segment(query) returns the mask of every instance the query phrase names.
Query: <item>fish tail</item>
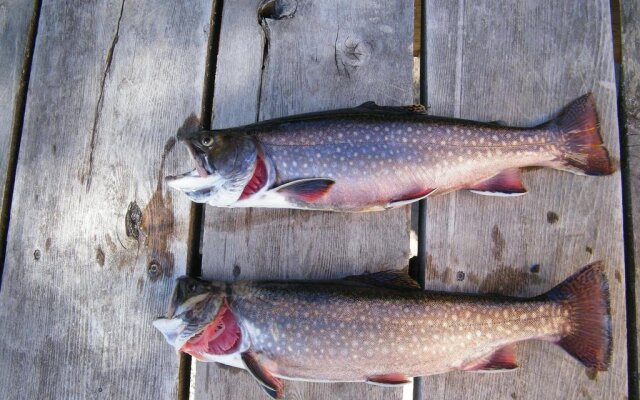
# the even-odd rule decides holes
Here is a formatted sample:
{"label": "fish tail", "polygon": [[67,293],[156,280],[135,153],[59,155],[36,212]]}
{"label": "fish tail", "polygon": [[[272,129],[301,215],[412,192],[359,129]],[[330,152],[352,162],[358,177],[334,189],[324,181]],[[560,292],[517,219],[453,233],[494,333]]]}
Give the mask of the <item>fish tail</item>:
{"label": "fish tail", "polygon": [[599,130],[598,116],[592,94],[588,93],[569,104],[560,115],[549,123],[558,129],[561,154],[558,159],[554,160],[550,166],[554,168],[564,170],[581,175],[609,175],[615,171],[610,159],[607,149],[603,146]]}
{"label": "fish tail", "polygon": [[568,304],[570,308],[570,326],[569,333],[559,339],[557,344],[587,367],[600,371],[605,371],[608,367],[610,361],[612,348],[611,323],[608,286],[608,281],[603,272],[603,264],[600,260],[585,267],[547,293],[546,297],[551,300]]}

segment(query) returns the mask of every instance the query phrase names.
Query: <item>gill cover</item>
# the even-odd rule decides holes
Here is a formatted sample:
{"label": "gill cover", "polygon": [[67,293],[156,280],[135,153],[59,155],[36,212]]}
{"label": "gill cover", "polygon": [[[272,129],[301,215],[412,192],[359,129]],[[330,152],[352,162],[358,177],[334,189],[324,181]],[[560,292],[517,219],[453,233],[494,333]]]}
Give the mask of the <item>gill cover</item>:
{"label": "gill cover", "polygon": [[224,284],[204,281],[199,279],[184,276],[177,279],[166,317],[155,320],[153,324],[163,335],[168,343],[178,350],[182,348],[186,342],[201,331],[212,322],[223,304],[224,292]]}
{"label": "gill cover", "polygon": [[241,132],[213,131],[200,131],[200,132],[178,135],[186,146],[194,166],[193,170],[181,175],[167,177],[166,181],[169,186],[183,192],[195,202],[212,204],[218,206],[228,206],[236,202],[240,197],[255,171],[258,158],[258,150],[253,138]]}

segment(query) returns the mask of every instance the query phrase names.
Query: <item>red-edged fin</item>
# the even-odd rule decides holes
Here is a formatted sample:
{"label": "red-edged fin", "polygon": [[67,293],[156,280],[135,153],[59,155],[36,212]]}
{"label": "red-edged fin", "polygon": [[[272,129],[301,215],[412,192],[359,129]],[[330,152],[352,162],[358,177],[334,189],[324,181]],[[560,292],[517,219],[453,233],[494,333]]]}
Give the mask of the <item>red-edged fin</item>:
{"label": "red-edged fin", "polygon": [[467,364],[463,365],[461,369],[465,371],[483,371],[487,372],[492,371],[499,371],[512,370],[518,368],[515,351],[515,347],[512,345],[507,345],[497,349],[497,350]]}
{"label": "red-edged fin", "polygon": [[267,182],[268,178],[268,173],[266,165],[263,158],[259,155],[257,156],[255,169],[253,175],[245,187],[239,199],[239,200],[243,200],[249,198],[263,188]]}
{"label": "red-edged fin", "polygon": [[526,194],[527,191],[522,182],[519,169],[514,168],[505,170],[498,174],[490,178],[472,185],[466,189],[475,193],[484,195],[507,196],[516,196]]}
{"label": "red-edged fin", "polygon": [[321,178],[312,178],[310,179],[304,179],[293,181],[275,188],[274,190],[295,202],[304,202],[311,203],[318,200],[328,193],[328,192],[335,183],[335,181],[331,179]]}
{"label": "red-edged fin", "polygon": [[387,386],[393,386],[404,385],[410,383],[411,379],[405,375],[400,373],[390,373],[392,374],[376,375],[367,378],[367,383],[378,385]]}
{"label": "red-edged fin", "polygon": [[599,261],[589,265],[560,284],[543,296],[551,300],[568,304],[570,308],[570,333],[558,340],[557,344],[587,367],[600,371],[608,370],[612,349],[611,320],[607,279],[603,272],[603,264]]}
{"label": "red-edged fin", "polygon": [[282,381],[276,377],[265,367],[259,362],[257,355],[253,350],[248,350],[248,351],[241,353],[241,358],[247,369],[271,398],[276,399],[281,399],[283,395],[283,391],[284,387]]}
{"label": "red-edged fin", "polygon": [[556,125],[560,132],[561,136],[560,140],[563,153],[558,161],[551,162],[551,167],[583,175],[607,175],[613,173],[615,169],[610,160],[607,149],[603,147],[599,129],[598,117],[592,93],[588,93],[568,105],[558,117],[551,121],[550,125]]}
{"label": "red-edged fin", "polygon": [[386,209],[400,207],[420,200],[429,196],[435,189],[431,188],[426,188],[428,189],[423,189],[406,195],[398,199],[394,199],[385,206]]}

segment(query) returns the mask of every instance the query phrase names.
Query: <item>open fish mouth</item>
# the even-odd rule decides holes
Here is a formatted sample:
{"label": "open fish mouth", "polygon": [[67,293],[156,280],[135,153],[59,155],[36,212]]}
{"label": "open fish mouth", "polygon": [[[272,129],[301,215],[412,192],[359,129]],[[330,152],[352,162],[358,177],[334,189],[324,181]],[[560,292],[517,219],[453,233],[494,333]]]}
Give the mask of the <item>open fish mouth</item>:
{"label": "open fish mouth", "polygon": [[[204,293],[193,297],[177,305],[173,299],[165,317],[161,317],[153,321],[153,325],[163,334],[167,342],[175,348],[179,349],[190,339],[196,335],[201,331],[214,319],[217,314],[216,305],[213,296],[209,293]],[[176,295],[174,292],[174,299]]]}
{"label": "open fish mouth", "polygon": [[196,177],[207,178],[214,172],[207,170],[205,160],[205,155],[198,152],[189,142],[185,142],[190,158],[195,169],[179,175],[166,177],[166,181],[169,182],[177,180],[184,178],[194,178]]}
{"label": "open fish mouth", "polygon": [[169,176],[165,177],[165,181],[168,186],[181,191],[188,195],[193,201],[200,202],[205,202],[215,186],[220,183],[221,179],[220,175],[208,169],[205,160],[205,154],[198,152],[190,143],[185,142],[188,152],[194,166],[193,170],[177,175]]}
{"label": "open fish mouth", "polygon": [[202,155],[198,154],[194,148],[191,144],[187,142],[186,145],[191,159],[194,165],[195,169],[194,169],[200,177],[206,177],[210,174],[205,167],[204,158]]}

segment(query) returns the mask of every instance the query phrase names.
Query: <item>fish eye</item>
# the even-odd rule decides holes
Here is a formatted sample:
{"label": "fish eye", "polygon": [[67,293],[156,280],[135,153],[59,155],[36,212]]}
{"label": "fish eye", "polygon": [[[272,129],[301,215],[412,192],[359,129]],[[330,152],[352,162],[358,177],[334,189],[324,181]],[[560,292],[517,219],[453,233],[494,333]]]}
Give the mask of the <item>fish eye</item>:
{"label": "fish eye", "polygon": [[210,136],[203,136],[200,140],[200,142],[203,146],[208,147],[212,145],[213,143],[213,138]]}

